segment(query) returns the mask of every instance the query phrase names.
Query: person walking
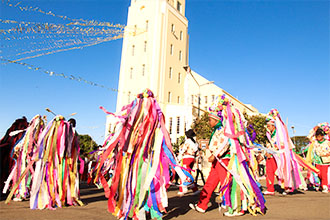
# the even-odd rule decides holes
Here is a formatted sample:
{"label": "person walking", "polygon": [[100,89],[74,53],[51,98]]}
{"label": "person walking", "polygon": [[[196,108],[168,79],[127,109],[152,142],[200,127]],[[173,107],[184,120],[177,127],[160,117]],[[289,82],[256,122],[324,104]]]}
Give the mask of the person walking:
{"label": "person walking", "polygon": [[282,194],[285,195],[292,192],[297,189],[302,189],[307,190],[307,185],[303,177],[301,170],[303,166],[309,169],[317,169],[314,167],[309,165],[293,151],[295,147],[290,138],[288,134],[288,131],[286,126],[282,120],[279,113],[277,109],[272,109],[267,115],[267,136],[270,143],[266,147],[277,153],[273,153],[275,154],[266,153],[267,160],[266,161],[266,178],[267,190],[263,193],[266,195],[275,195],[274,185],[275,175],[276,174],[280,183],[280,185],[283,190]]}
{"label": "person walking", "polygon": [[[185,132],[186,138],[184,144],[180,146],[179,153],[179,158],[182,158],[182,166],[191,174],[195,161],[195,157],[196,153],[198,150],[198,143],[196,143],[195,137],[196,135],[193,129],[189,129],[189,130]],[[178,195],[181,196],[188,192],[188,187],[189,186],[183,185],[183,184],[181,180],[180,179],[180,183]],[[193,182],[189,187],[190,187],[196,195],[199,192],[197,186],[195,182]]]}
{"label": "person walking", "polygon": [[199,148],[197,152],[197,166],[196,173],[195,184],[198,185],[197,182],[198,184],[198,178],[200,174],[201,176],[201,180],[202,178],[203,185],[205,185],[205,181],[204,176],[202,171],[203,167],[203,154],[202,149]]}
{"label": "person walking", "polygon": [[242,215],[246,212],[256,215],[265,212],[264,199],[256,181],[248,160],[246,156],[246,149],[243,148],[247,142],[245,132],[244,117],[237,108],[235,108],[226,96],[222,95],[217,97],[215,101],[209,109],[209,123],[213,130],[210,140],[209,147],[211,155],[207,160],[212,163],[211,170],[201,193],[197,204],[190,203],[189,207],[194,210],[203,213],[207,210],[209,201],[213,192],[219,183],[221,184],[218,200],[220,211],[222,207],[228,210],[222,214],[229,217]]}
{"label": "person walking", "polygon": [[[311,143],[308,150],[307,156],[307,160],[314,163],[319,172],[317,175],[320,181],[320,185],[315,187],[318,191],[320,186],[323,193],[328,193],[329,191],[329,177],[330,155],[330,147],[329,134],[325,134],[327,133],[323,130],[326,130],[328,131],[330,127],[327,123],[322,123],[322,128],[321,126],[317,126],[314,131],[312,136],[310,137],[311,141]],[[309,174],[311,176],[312,176],[310,172]]]}

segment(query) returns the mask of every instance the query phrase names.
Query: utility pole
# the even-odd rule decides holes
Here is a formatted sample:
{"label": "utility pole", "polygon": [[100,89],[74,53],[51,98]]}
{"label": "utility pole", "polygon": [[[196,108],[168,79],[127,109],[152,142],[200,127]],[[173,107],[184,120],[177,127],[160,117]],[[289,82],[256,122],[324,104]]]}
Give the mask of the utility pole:
{"label": "utility pole", "polygon": [[190,74],[196,83],[198,87],[199,90],[198,95],[198,118],[200,118],[200,107],[201,99],[200,95],[201,97],[201,93],[200,91],[202,86],[212,84],[214,84],[214,81],[207,81],[206,83],[200,84],[199,83],[195,78],[191,72],[191,70],[190,66],[185,66],[183,67],[187,73],[188,74]]}
{"label": "utility pole", "polygon": [[291,127],[293,131],[293,141],[294,145],[296,145],[295,140],[295,135],[294,137],[295,133],[294,127],[295,128],[293,125]]}

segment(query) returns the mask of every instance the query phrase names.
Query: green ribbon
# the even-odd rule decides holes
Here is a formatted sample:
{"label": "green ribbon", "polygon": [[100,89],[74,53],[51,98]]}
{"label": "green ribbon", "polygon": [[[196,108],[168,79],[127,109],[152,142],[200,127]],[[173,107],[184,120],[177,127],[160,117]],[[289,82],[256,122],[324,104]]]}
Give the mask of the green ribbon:
{"label": "green ribbon", "polygon": [[219,122],[215,125],[212,133],[210,139],[209,143],[210,145],[210,140],[211,142],[213,136],[216,131],[217,130],[219,130],[217,129],[223,126],[221,121],[219,119]]}
{"label": "green ribbon", "polygon": [[276,128],[271,135],[271,139],[272,138],[276,135]]}

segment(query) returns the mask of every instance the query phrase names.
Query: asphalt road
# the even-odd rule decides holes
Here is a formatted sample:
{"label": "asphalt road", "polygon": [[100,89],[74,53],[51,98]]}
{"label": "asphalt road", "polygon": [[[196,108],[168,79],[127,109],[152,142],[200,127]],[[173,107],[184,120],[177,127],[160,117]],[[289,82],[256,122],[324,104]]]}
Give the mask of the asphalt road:
{"label": "asphalt road", "polygon": [[[103,220],[113,220],[117,219],[111,213],[107,212],[107,200],[104,196],[104,191],[91,186],[81,183],[81,199],[85,205],[81,207],[69,207],[59,208],[55,210],[29,210],[29,201],[17,202],[12,201],[9,205],[5,204],[3,196],[0,203],[0,220],[9,220],[20,219],[25,220],[46,219],[71,219],[88,220],[92,219]],[[278,193],[274,196],[266,196],[266,203],[267,211],[265,215],[259,215],[255,217],[248,214],[238,217],[230,217],[236,219],[238,218],[243,220],[250,219],[264,219],[311,220],[330,220],[330,193],[326,194],[314,191],[300,191],[296,193],[284,196]],[[163,219],[193,220],[230,219],[219,213],[217,204],[214,201],[215,195],[211,198],[207,212],[202,214],[190,209],[188,205],[191,202],[197,202],[198,198],[190,193],[181,198],[177,196],[178,188],[175,186],[171,186],[168,191],[169,201],[169,206]],[[264,180],[260,183],[265,186]]]}

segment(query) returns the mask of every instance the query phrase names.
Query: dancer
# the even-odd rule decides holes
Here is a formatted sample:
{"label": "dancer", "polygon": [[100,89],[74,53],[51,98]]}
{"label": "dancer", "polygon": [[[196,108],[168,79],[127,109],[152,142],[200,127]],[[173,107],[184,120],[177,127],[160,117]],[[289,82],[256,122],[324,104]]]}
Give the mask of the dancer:
{"label": "dancer", "polygon": [[[189,129],[189,130],[185,132],[186,138],[184,144],[180,146],[179,153],[179,158],[182,158],[182,165],[191,175],[191,172],[190,172],[193,168],[195,161],[196,152],[198,151],[198,144],[194,138],[196,135],[193,129]],[[188,186],[184,185],[182,185],[181,180],[178,195],[181,196],[188,192]],[[197,186],[194,181],[190,186],[194,193],[195,194],[199,193]]]}
{"label": "dancer", "polygon": [[197,204],[188,204],[193,210],[204,213],[208,207],[207,205],[214,190],[220,181],[221,186],[220,191],[220,196],[219,207],[229,208],[224,214],[226,216],[238,216],[243,215],[246,211],[256,216],[258,212],[262,214],[265,212],[265,202],[248,162],[244,148],[247,143],[244,124],[245,120],[242,114],[232,105],[227,97],[225,95],[217,97],[216,101],[209,109],[209,123],[213,130],[209,144],[209,148],[211,155],[208,160],[212,163],[212,167],[210,173],[201,193]]}
{"label": "dancer", "polygon": [[16,119],[15,121],[7,131],[5,135],[0,141],[0,188],[1,192],[2,192],[4,185],[4,183],[8,177],[11,170],[14,165],[14,161],[10,156],[12,152],[14,147],[23,136],[25,130],[28,126],[28,122],[26,118],[27,117],[23,117],[19,119]]}
{"label": "dancer", "polygon": [[[113,117],[112,131],[102,147],[98,150],[99,154],[98,160],[96,166],[92,172],[96,172],[96,177],[94,182],[102,184],[105,194],[108,199],[108,211],[118,218],[146,219],[146,212],[151,213],[151,218],[160,218],[168,205],[166,189],[169,185],[170,179],[170,167],[175,170],[183,181],[183,184],[187,185],[193,183],[193,178],[189,173],[177,166],[177,162],[174,154],[172,148],[169,134],[165,127],[164,116],[153,94],[150,90],[144,90],[133,102],[128,105],[123,107],[121,111],[114,114],[106,111],[101,107],[105,112]],[[189,182],[185,182],[186,175],[190,177]]]}
{"label": "dancer", "polygon": [[[19,173],[20,175],[19,179],[11,189],[11,191],[5,203],[8,203],[27,174],[33,171],[30,194],[30,209],[45,209],[43,208],[53,209],[67,205],[84,205],[79,199],[79,181],[78,164],[80,148],[71,124],[64,120],[64,117],[58,115],[43,129],[35,145],[34,139],[28,139],[28,146],[33,148],[27,152],[29,152],[29,162],[24,171]],[[82,167],[80,167],[80,173],[84,172],[83,171]],[[31,132],[32,135],[37,133]]]}
{"label": "dancer", "polygon": [[319,176],[319,177],[321,181],[321,185],[323,190],[322,192],[324,193],[328,193],[328,184],[329,186],[328,179],[328,169],[330,165],[330,141],[324,138],[325,134],[322,128],[318,128],[318,129],[315,134],[315,140],[316,138],[315,147],[315,156],[319,157],[319,160],[317,161],[316,168],[320,169]]}
{"label": "dancer", "polygon": [[[44,122],[40,115],[36,115],[31,121],[23,134],[24,134],[15,146],[11,154],[11,158],[15,161],[15,163],[7,180],[2,193],[6,193],[11,183],[12,189],[18,182],[19,184],[15,193],[14,191],[14,201],[22,201],[23,199],[27,199],[30,195],[33,173],[34,171],[32,166],[29,166],[32,162],[33,164],[32,157],[35,152],[37,148],[37,143],[40,135],[44,127]],[[30,167],[30,169],[26,170],[27,167]],[[23,174],[24,178],[20,179]],[[24,172],[28,172],[25,175]]]}
{"label": "dancer", "polygon": [[329,177],[330,155],[330,127],[328,123],[320,123],[311,130],[309,137],[311,141],[309,145],[306,160],[311,162],[316,165],[316,167],[321,171],[317,174],[310,172],[308,174],[308,179],[318,191],[319,190],[320,185],[323,193],[328,193],[330,184],[329,181]]}
{"label": "dancer", "polygon": [[[277,163],[275,159],[272,154],[271,154],[267,152],[265,153],[266,159],[266,182],[267,190],[262,194],[267,195],[275,195],[274,183],[275,179],[275,173],[277,169]],[[266,144],[267,148],[273,150],[273,151],[277,151],[278,149],[277,145],[274,143],[276,142],[275,139],[275,120],[269,120],[267,123],[267,128],[268,134],[269,132],[271,136],[270,141],[271,142]]]}
{"label": "dancer", "polygon": [[307,186],[304,180],[301,170],[302,166],[317,172],[319,171],[313,166],[305,161],[294,152],[293,151],[294,146],[288,134],[287,127],[283,122],[278,111],[276,109],[272,109],[267,116],[268,120],[267,125],[267,135],[269,142],[268,147],[277,153],[273,153],[275,154],[266,153],[267,160],[266,161],[266,177],[267,191],[264,192],[265,195],[275,195],[274,185],[275,175],[275,171],[277,175],[281,186],[283,190],[282,194],[285,195],[299,188],[302,189],[307,190]]}

